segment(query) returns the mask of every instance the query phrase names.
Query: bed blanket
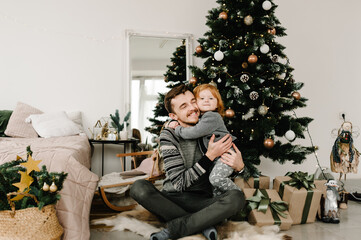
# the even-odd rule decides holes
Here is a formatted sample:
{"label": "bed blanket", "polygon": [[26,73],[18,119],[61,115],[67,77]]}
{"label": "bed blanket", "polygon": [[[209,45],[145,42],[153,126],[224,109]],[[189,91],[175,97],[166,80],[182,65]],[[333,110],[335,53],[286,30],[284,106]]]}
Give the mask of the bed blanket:
{"label": "bed blanket", "polygon": [[89,170],[91,161],[90,145],[86,136],[71,136],[69,137],[43,138],[0,138],[0,164],[16,159],[16,154],[22,157],[26,156],[26,148],[29,144],[33,153],[33,158],[37,160],[42,160],[38,167],[45,164],[49,172],[65,172],[69,174],[64,182],[63,188],[60,193],[61,198],[56,205],[57,214],[60,223],[64,229],[63,240],[86,240],[90,238],[89,219],[90,208],[94,193],[99,179],[97,175],[93,173]]}

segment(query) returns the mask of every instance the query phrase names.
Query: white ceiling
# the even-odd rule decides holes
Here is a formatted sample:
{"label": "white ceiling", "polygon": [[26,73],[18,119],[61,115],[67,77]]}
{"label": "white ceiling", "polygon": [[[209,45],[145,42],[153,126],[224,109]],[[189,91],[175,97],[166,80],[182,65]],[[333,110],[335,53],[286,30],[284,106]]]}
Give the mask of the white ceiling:
{"label": "white ceiling", "polygon": [[164,38],[146,37],[142,37],[134,36],[130,38],[130,56],[131,60],[151,60],[149,59],[156,60],[169,60],[174,55],[171,55],[175,52],[177,47],[181,46],[182,43],[181,39]]}

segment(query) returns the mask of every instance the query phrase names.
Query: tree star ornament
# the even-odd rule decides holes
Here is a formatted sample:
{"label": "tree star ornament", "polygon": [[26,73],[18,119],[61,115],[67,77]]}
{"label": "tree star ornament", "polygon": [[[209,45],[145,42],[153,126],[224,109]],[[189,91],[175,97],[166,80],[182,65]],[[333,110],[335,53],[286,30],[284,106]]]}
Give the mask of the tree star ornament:
{"label": "tree star ornament", "polygon": [[12,184],[13,185],[18,188],[19,188],[18,192],[25,192],[23,191],[27,188],[30,188],[31,183],[35,180],[25,172],[21,171],[19,172],[21,176],[20,182]]}
{"label": "tree star ornament", "polygon": [[35,160],[31,157],[33,156],[29,156],[27,162],[23,163],[21,163],[19,164],[27,168],[27,174],[30,174],[33,170],[37,171],[41,171],[40,170],[38,166],[38,164],[42,161],[40,160]]}

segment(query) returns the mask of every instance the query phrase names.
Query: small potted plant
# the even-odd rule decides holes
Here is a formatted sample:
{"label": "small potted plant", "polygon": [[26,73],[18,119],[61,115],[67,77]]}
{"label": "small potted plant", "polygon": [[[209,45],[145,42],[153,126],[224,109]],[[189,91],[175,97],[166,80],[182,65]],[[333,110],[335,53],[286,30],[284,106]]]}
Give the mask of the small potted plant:
{"label": "small potted plant", "polygon": [[123,140],[126,140],[128,137],[127,128],[127,124],[129,123],[131,112],[129,111],[125,116],[122,122],[120,120],[119,110],[117,108],[114,115],[110,114],[111,119],[112,121],[111,123],[112,127],[116,128],[119,133],[119,138]]}

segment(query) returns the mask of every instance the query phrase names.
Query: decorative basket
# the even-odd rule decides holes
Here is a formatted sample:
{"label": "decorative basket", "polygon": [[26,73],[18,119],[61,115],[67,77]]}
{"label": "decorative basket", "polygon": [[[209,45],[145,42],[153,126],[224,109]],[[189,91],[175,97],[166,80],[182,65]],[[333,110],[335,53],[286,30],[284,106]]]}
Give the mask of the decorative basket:
{"label": "decorative basket", "polygon": [[[12,195],[17,195],[20,193],[7,193],[8,200],[13,210],[8,210],[0,211],[0,240],[23,240],[27,239],[48,240],[60,240],[63,233],[63,228],[59,223],[54,205],[49,205],[45,206],[40,210],[36,207],[28,208],[19,210],[15,210],[14,204],[11,202],[10,197]],[[30,194],[24,194],[20,194],[31,197],[37,202],[36,197]]]}

